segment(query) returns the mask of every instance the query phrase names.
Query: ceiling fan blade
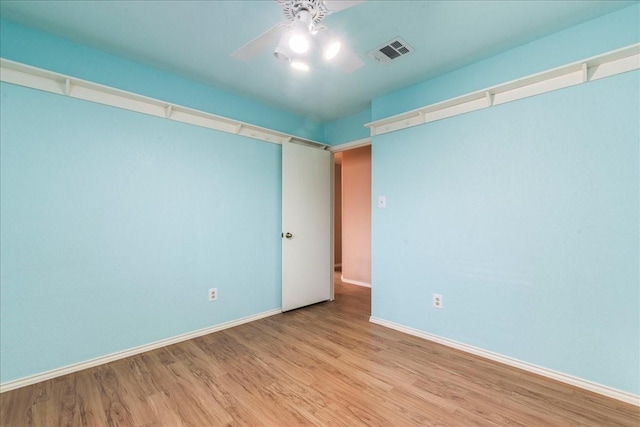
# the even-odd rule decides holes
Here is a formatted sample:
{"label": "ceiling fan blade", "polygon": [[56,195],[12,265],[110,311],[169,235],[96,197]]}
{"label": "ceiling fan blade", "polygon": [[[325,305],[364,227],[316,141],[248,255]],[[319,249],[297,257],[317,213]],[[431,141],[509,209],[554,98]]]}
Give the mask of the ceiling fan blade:
{"label": "ceiling fan blade", "polygon": [[343,72],[347,73],[351,73],[355,71],[365,65],[364,61],[348,46],[343,45],[340,52],[336,58],[336,64]]}
{"label": "ceiling fan blade", "polygon": [[282,35],[286,30],[289,24],[280,23],[260,35],[247,43],[232,53],[231,56],[237,59],[245,61],[249,61],[260,55],[265,50],[269,48],[273,49],[276,47]]}
{"label": "ceiling fan blade", "polygon": [[328,10],[332,12],[338,12],[345,9],[349,8],[358,4],[364,2],[364,0],[324,0],[324,3]]}

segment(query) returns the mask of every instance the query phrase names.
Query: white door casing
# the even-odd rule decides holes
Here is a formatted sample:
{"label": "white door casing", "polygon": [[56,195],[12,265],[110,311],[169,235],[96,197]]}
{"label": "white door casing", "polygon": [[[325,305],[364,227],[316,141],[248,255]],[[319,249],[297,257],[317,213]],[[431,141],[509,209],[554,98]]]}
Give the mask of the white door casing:
{"label": "white door casing", "polygon": [[325,150],[293,143],[282,143],[282,196],[283,200],[282,227],[283,236],[282,241],[282,312],[331,299],[332,266],[331,187],[332,182],[331,153]]}

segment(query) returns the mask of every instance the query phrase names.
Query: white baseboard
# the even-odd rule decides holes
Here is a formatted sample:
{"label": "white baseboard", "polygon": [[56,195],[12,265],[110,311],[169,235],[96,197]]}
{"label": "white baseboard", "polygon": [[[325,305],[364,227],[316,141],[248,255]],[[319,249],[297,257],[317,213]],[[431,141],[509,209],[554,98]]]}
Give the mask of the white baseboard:
{"label": "white baseboard", "polygon": [[463,351],[469,353],[491,360],[521,369],[577,387],[609,397],[627,403],[640,407],[640,396],[612,388],[586,380],[525,362],[479,348],[441,337],[395,323],[370,316],[370,322],[376,324],[421,338]]}
{"label": "white baseboard", "polygon": [[351,284],[359,286],[371,288],[371,284],[369,283],[359,281],[348,279],[346,279],[342,274],[341,276],[341,281],[345,283]]}
{"label": "white baseboard", "polygon": [[152,350],[167,346],[233,327],[274,315],[282,313],[282,309],[274,309],[254,315],[238,319],[173,337],[104,356],[41,373],[0,384],[0,393],[16,389],[75,372],[146,352]]}

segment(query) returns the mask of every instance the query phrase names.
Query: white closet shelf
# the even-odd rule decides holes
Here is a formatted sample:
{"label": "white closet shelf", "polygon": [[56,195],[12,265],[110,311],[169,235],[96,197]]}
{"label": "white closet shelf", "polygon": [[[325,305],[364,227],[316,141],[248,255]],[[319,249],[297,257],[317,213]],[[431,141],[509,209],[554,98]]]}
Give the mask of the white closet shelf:
{"label": "white closet shelf", "polygon": [[640,43],[604,54],[508,82],[399,114],[365,124],[370,130],[371,137],[411,127],[489,107],[592,81],[630,71],[640,69]]}
{"label": "white closet shelf", "polygon": [[70,97],[102,104],[211,129],[272,143],[280,144],[290,142],[327,148],[326,144],[213,114],[163,101],[126,91],[57,73],[2,58],[0,58],[0,81]]}

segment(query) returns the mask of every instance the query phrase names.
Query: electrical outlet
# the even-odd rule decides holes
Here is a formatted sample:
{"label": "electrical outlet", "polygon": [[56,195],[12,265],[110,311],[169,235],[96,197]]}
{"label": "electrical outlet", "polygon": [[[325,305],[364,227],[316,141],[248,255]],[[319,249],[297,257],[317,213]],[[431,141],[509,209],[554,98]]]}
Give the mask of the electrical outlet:
{"label": "electrical outlet", "polygon": [[440,309],[444,308],[443,307],[443,296],[439,294],[433,294],[433,307]]}
{"label": "electrical outlet", "polygon": [[218,292],[217,288],[210,288],[208,292],[208,297],[209,301],[213,301],[217,300],[218,294]]}

